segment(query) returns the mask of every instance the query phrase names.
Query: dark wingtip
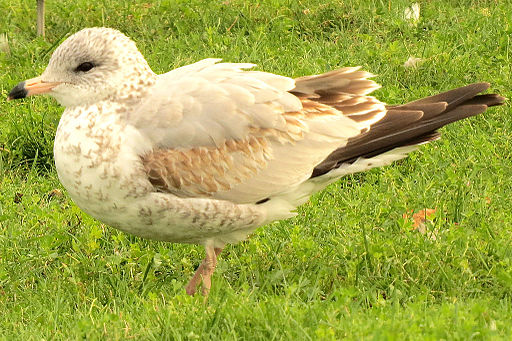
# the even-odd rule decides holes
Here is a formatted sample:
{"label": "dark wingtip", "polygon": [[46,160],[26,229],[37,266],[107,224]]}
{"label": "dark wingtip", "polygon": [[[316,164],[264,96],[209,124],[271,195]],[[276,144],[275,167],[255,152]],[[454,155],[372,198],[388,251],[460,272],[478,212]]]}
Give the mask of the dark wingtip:
{"label": "dark wingtip", "polygon": [[482,94],[484,95],[480,95],[476,96],[470,100],[469,100],[463,103],[466,104],[484,104],[489,107],[493,106],[502,105],[508,99],[504,97],[497,94]]}
{"label": "dark wingtip", "polygon": [[457,88],[459,89],[463,89],[472,92],[479,93],[484,91],[488,89],[491,85],[489,82],[480,82],[476,83],[473,83],[463,87]]}
{"label": "dark wingtip", "polygon": [[486,90],[492,85],[488,82],[482,82],[478,83],[475,83],[471,85],[480,86],[482,89],[482,91]]}
{"label": "dark wingtip", "polygon": [[28,92],[25,87],[25,82],[19,82],[9,93],[7,99],[8,101],[16,99],[24,98],[27,96]]}
{"label": "dark wingtip", "polygon": [[501,96],[499,95],[497,95],[495,96],[497,103],[496,105],[503,105],[505,101],[509,100],[508,99],[507,97]]}

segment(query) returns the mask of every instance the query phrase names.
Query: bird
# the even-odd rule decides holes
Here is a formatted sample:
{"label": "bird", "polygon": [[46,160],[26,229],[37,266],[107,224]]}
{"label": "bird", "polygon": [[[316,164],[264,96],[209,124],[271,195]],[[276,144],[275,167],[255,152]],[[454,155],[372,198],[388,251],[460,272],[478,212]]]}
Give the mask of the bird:
{"label": "bird", "polygon": [[296,215],[296,208],[307,201],[309,197],[344,176],[386,165],[403,158],[423,144],[439,139],[438,129],[450,123],[482,113],[492,106],[503,104],[505,98],[496,94],[482,94],[491,84],[475,83],[401,105],[387,105],[369,94],[381,86],[371,79],[374,75],[357,67],[344,67],[321,74],[292,78],[255,70],[251,63],[229,63],[210,58],[158,75],[154,73],[132,39],[112,28],[93,27],[81,30],[70,36],[55,49],[44,72],[40,76],[18,83],[7,96],[9,101],[43,93],[54,97],[65,109],[60,119],[54,142],[54,159],[59,179],[71,198],[83,211],[107,225],[140,237],[155,240],[203,245],[206,256],[185,288],[187,294],[194,295],[200,289],[202,295],[208,296],[218,257],[226,245],[242,241],[260,226]]}

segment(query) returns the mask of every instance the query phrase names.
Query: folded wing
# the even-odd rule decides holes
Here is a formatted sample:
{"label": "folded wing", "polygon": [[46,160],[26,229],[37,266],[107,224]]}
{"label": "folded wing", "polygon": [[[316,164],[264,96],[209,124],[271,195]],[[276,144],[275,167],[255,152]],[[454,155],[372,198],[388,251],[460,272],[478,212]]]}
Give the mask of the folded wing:
{"label": "folded wing", "polygon": [[345,145],[349,139],[358,136],[385,115],[385,105],[367,94],[379,86],[368,78],[372,74],[353,68],[345,68],[325,74],[295,80],[273,74],[255,71],[242,71],[254,65],[221,63],[214,59],[208,59],[175,70],[161,76],[149,96],[129,117],[129,122],[151,140],[153,149],[141,157],[150,181],[158,191],[169,192],[182,197],[206,197],[229,200],[236,203],[255,203],[277,194],[291,191],[312,176],[313,169],[337,149]]}

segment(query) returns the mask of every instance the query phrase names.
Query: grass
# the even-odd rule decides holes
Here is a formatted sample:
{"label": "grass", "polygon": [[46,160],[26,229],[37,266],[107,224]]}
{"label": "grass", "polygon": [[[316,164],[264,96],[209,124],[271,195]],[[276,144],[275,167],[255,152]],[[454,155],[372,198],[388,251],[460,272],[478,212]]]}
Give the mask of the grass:
{"label": "grass", "polygon": [[[375,340],[506,339],[512,334],[512,214],[510,209],[512,188],[512,122],[508,105],[443,129],[443,140],[422,148],[407,159],[392,166],[348,177],[311,198],[295,218],[261,228],[248,241],[227,247],[220,260],[209,302],[203,305],[202,298],[185,296],[184,286],[203,256],[201,247],[147,241],[119,232],[80,212],[60,185],[53,165],[52,140],[62,109],[50,98],[31,98],[17,102],[0,102],[0,340],[80,339],[293,339],[306,340],[371,339]],[[169,0],[120,2],[109,0],[47,1],[47,37],[35,37],[35,2],[0,0],[0,33],[7,33],[10,48],[0,51],[0,90],[2,99],[17,82],[42,73],[54,47],[70,33],[89,26],[108,26],[120,29],[134,39],[156,73],[209,57],[257,63],[259,69],[292,76],[317,73],[348,65],[360,65],[377,75],[376,80],[384,86],[375,95],[389,103],[399,103],[477,81],[490,81],[494,91],[510,98],[512,5],[509,1],[422,1],[419,25],[411,26],[401,17],[409,1],[294,1],[290,0],[232,1]],[[435,218],[426,226],[436,235],[435,239],[412,230],[404,212],[436,207]],[[402,64],[411,56],[426,60],[416,68],[406,69]]]}

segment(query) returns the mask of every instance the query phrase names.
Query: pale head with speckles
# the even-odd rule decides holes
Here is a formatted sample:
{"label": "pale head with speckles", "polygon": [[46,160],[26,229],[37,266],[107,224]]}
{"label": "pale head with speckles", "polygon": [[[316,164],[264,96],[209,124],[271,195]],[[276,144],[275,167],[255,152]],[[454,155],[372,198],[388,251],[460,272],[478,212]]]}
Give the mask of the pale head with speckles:
{"label": "pale head with speckles", "polygon": [[114,100],[127,97],[151,82],[155,75],[152,71],[133,41],[117,30],[109,28],[86,28],[70,36],[55,50],[46,69],[41,76],[19,84],[19,94],[10,95],[11,99],[45,93],[54,97],[62,106],[69,107],[92,104],[107,99]]}

